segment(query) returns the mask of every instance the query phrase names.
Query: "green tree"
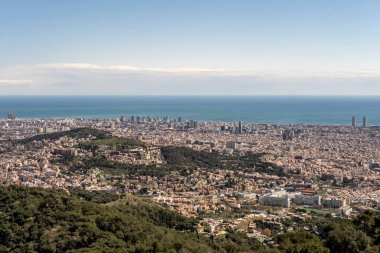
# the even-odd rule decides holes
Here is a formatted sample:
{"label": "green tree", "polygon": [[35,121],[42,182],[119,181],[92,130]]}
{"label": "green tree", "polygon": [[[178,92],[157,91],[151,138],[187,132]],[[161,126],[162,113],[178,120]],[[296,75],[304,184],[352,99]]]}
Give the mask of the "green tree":
{"label": "green tree", "polygon": [[370,238],[368,238],[364,232],[357,230],[352,226],[338,226],[338,227],[330,231],[328,234],[326,242],[326,246],[330,249],[332,253],[339,253],[343,252],[348,253],[357,253],[364,250],[369,246],[370,242]]}

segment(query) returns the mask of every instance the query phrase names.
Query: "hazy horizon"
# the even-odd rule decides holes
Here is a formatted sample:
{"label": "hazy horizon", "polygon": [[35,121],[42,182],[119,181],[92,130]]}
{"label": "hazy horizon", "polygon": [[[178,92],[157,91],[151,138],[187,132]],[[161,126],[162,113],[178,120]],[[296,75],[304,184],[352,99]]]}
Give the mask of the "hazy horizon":
{"label": "hazy horizon", "polygon": [[16,94],[2,95],[0,93],[0,97],[191,97],[195,98],[200,97],[208,97],[212,98],[213,97],[217,98],[224,97],[228,98],[229,97],[233,98],[238,97],[252,97],[263,98],[268,97],[297,98],[313,97],[318,98],[376,98],[380,97],[380,95],[350,95],[328,94],[317,94],[295,95],[287,95],[283,94],[277,95],[266,94],[258,95],[242,95],[244,94],[238,95],[201,95],[203,94],[195,95],[188,95],[184,94],[174,95],[144,95],[133,95],[103,94],[104,95],[98,94],[86,94],[82,95],[70,94],[44,94],[20,95]]}

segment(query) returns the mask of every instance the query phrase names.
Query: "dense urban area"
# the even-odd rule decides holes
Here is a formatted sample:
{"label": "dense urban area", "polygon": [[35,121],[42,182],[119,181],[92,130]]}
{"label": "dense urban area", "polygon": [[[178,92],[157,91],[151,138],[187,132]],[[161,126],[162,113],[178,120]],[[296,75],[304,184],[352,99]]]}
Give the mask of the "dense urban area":
{"label": "dense urban area", "polygon": [[121,117],[116,119],[19,119],[11,112],[6,119],[0,120],[0,216],[4,222],[0,226],[0,252],[243,252],[379,252],[380,232],[380,128],[367,125],[367,118],[358,126],[353,116],[351,126],[281,125],[216,122],[207,122],[166,117],[162,119],[146,116]]}

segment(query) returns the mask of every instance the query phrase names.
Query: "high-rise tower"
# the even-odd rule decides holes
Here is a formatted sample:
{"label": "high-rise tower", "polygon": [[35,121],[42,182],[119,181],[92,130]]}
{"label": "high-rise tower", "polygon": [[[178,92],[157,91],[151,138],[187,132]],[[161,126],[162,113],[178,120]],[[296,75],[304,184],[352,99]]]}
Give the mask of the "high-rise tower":
{"label": "high-rise tower", "polygon": [[13,112],[9,112],[7,117],[9,121],[10,120],[15,120],[16,118],[15,113]]}
{"label": "high-rise tower", "polygon": [[365,115],[363,118],[363,127],[367,127],[367,118]]}
{"label": "high-rise tower", "polygon": [[238,133],[241,134],[243,133],[243,126],[241,125],[243,125],[241,120],[240,122],[239,120],[238,129]]}

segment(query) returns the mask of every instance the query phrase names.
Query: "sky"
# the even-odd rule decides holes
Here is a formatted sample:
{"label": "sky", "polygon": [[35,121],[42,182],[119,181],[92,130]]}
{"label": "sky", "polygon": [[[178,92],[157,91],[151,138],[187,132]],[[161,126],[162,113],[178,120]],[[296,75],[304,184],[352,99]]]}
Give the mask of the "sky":
{"label": "sky", "polygon": [[0,8],[0,95],[380,95],[380,0],[185,0],[68,0],[62,1],[40,0],[1,0]]}

